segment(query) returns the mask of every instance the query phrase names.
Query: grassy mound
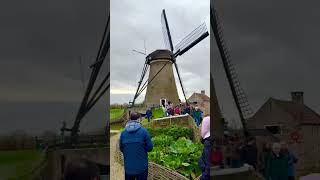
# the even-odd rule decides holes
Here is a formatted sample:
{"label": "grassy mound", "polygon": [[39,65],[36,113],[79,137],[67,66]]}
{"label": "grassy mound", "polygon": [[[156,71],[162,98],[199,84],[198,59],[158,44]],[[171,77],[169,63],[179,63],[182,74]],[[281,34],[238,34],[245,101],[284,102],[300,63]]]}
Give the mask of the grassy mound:
{"label": "grassy mound", "polygon": [[17,151],[0,151],[0,171],[1,177],[5,177],[6,179],[13,180],[18,179],[18,178],[23,176],[23,179],[27,179],[26,180],[30,178],[28,174],[43,160],[44,156],[44,154],[34,150],[19,150]]}
{"label": "grassy mound", "polygon": [[153,115],[152,119],[155,119],[164,117],[165,114],[164,113],[162,109],[160,108],[154,108],[152,111],[152,115]]}
{"label": "grassy mound", "polygon": [[113,122],[121,118],[124,113],[124,109],[110,109],[110,122]]}

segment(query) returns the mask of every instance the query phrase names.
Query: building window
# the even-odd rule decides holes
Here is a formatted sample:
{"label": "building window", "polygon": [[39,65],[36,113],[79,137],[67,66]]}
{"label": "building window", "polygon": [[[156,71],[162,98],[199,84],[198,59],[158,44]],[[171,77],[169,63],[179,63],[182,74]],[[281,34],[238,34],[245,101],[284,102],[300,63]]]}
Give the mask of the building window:
{"label": "building window", "polygon": [[279,125],[265,125],[265,129],[269,131],[271,133],[275,135],[277,135],[281,134],[281,126]]}

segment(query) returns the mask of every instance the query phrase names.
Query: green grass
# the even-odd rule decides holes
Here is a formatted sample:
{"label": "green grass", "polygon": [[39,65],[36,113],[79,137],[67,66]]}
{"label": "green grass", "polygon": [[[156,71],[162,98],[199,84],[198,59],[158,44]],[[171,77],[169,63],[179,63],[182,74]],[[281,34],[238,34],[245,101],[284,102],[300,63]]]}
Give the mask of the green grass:
{"label": "green grass", "polygon": [[161,118],[164,117],[164,113],[162,109],[160,108],[156,108],[152,110],[153,119]]}
{"label": "green grass", "polygon": [[124,109],[110,109],[110,122],[113,122],[117,120],[122,117],[123,113],[124,113]]}
{"label": "green grass", "polygon": [[[21,176],[23,176],[29,173],[43,160],[44,156],[43,154],[37,151],[33,150],[19,150],[15,151],[0,151],[0,174],[7,179],[12,180],[16,179]],[[24,179],[28,179],[28,177],[24,177]]]}
{"label": "green grass", "polygon": [[[162,109],[160,108],[156,108],[152,110],[152,115],[153,115],[152,119],[155,119],[164,117],[164,113]],[[149,119],[145,118],[141,120],[141,123],[143,127],[149,127],[148,124],[148,120]]]}
{"label": "green grass", "polygon": [[113,123],[110,127],[111,130],[119,130],[123,128],[123,126],[114,124]]}

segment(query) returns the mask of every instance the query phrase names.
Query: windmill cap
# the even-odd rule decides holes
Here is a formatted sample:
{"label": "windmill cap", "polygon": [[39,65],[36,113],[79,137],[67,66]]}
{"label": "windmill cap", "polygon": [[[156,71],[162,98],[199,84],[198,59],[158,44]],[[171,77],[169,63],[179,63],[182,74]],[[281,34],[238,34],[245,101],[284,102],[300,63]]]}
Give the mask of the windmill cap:
{"label": "windmill cap", "polygon": [[148,63],[149,63],[154,60],[161,59],[165,59],[173,61],[173,55],[171,51],[166,49],[160,49],[156,50],[151,53],[146,57],[148,61]]}

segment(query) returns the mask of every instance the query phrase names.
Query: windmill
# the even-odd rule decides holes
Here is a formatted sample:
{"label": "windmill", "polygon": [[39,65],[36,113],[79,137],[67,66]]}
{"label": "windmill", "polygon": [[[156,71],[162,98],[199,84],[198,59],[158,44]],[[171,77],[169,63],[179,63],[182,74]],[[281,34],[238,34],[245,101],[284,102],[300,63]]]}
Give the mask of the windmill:
{"label": "windmill", "polygon": [[[231,89],[232,96],[235,102],[236,107],[239,114],[242,126],[245,136],[249,136],[246,123],[246,119],[249,118],[252,113],[251,107],[250,107],[247,96],[242,88],[234,66],[232,62],[230,54],[225,42],[222,29],[219,20],[217,12],[214,7],[210,7],[210,23],[212,28],[216,43],[218,47],[221,58],[226,75],[229,85]],[[211,112],[214,114],[218,114],[218,119],[215,121],[213,121],[213,127],[215,135],[219,137],[223,136],[222,127],[222,118],[215,92],[213,80],[211,76],[211,85],[213,88],[211,97],[213,97],[215,102],[211,107],[216,107],[216,110]],[[214,6],[213,2],[211,6]]]}
{"label": "windmill", "polygon": [[[159,105],[163,101],[170,101],[175,104],[177,104],[180,102],[176,85],[174,75],[173,65],[178,76],[179,81],[186,103],[187,101],[185,91],[176,60],[177,57],[182,55],[204,39],[209,35],[205,23],[203,23],[195,29],[188,35],[184,38],[175,46],[173,46],[172,38],[170,32],[168,21],[166,15],[164,8],[162,11],[161,18],[162,30],[164,38],[166,49],[159,49],[154,51],[145,57],[145,62],[135,95],[134,96],[133,101],[129,103],[133,106],[136,100],[146,88],[146,94],[144,102],[144,105],[149,106]],[[149,76],[147,80],[143,83],[144,78],[148,70],[149,68]]]}
{"label": "windmill", "polygon": [[64,122],[61,130],[61,134],[64,134],[64,131],[68,131],[71,132],[71,142],[67,142],[75,145],[78,141],[78,138],[80,130],[80,124],[82,120],[85,116],[94,106],[110,87],[110,83],[107,82],[110,76],[110,71],[106,74],[96,89],[94,91],[94,87],[98,78],[101,68],[109,51],[110,43],[110,29],[109,25],[110,19],[110,15],[109,15],[104,31],[103,35],[95,61],[90,67],[92,69],[90,78],[87,85],[85,92],[73,125],[71,128],[67,128]]}

